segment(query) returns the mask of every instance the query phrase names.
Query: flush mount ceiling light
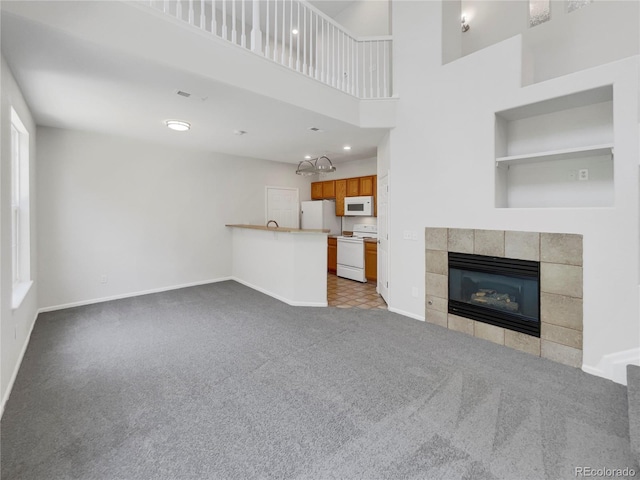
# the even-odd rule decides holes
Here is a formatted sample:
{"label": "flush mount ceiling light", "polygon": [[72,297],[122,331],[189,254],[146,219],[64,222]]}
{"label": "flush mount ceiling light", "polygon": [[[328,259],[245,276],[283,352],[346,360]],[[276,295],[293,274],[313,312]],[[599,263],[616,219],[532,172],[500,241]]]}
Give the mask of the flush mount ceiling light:
{"label": "flush mount ceiling light", "polygon": [[299,33],[298,29],[294,29],[296,28],[292,29],[292,33],[293,35],[297,35]]}
{"label": "flush mount ceiling light", "polygon": [[351,150],[351,146],[347,145],[342,148],[346,151],[347,151]]}
{"label": "flush mount ceiling light", "polygon": [[173,130],[180,131],[187,131],[191,128],[191,124],[187,122],[178,120],[166,120],[165,123],[167,127]]}
{"label": "flush mount ceiling light", "polygon": [[304,176],[308,176],[323,173],[331,173],[336,171],[336,167],[334,166],[329,158],[325,156],[322,156],[313,160],[305,160],[300,162],[296,171],[296,174]]}
{"label": "flush mount ceiling light", "polygon": [[305,158],[305,160],[310,160],[312,157],[309,155],[307,155],[303,158]]}

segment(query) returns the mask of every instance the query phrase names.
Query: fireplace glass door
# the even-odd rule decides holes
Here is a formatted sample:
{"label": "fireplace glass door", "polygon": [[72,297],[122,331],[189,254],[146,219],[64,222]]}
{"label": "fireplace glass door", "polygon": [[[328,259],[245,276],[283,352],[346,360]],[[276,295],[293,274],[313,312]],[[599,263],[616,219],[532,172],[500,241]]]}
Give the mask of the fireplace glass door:
{"label": "fireplace glass door", "polygon": [[449,312],[461,316],[539,337],[539,263],[535,262],[475,255],[458,254],[449,252]]}

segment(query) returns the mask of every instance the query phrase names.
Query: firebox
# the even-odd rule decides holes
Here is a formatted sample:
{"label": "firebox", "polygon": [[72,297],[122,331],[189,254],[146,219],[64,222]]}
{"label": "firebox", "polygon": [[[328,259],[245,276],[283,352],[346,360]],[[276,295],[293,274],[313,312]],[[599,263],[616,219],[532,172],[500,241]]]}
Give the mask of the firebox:
{"label": "firebox", "polygon": [[539,262],[488,256],[448,252],[449,278],[449,292],[448,311],[453,314],[534,336],[540,338],[540,303],[539,299],[540,273]]}

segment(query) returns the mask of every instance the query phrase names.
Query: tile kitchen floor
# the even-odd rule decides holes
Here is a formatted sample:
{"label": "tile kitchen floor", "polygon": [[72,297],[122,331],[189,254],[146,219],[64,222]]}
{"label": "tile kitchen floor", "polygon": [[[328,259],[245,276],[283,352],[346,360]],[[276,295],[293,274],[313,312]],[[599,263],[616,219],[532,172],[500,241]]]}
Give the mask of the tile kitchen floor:
{"label": "tile kitchen floor", "polygon": [[334,274],[328,273],[327,280],[327,294],[329,306],[341,308],[350,308],[373,309],[378,308],[387,310],[387,306],[383,299],[376,291],[376,285],[374,282],[362,283],[340,277]]}

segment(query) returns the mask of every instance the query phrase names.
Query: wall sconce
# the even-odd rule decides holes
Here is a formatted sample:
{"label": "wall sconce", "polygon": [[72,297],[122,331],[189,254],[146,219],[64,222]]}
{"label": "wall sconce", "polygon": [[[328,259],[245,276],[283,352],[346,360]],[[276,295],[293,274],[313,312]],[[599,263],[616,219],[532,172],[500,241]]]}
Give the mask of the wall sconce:
{"label": "wall sconce", "polygon": [[463,33],[468,31],[470,27],[468,23],[466,22],[466,18],[467,17],[463,16],[461,18],[461,29]]}

